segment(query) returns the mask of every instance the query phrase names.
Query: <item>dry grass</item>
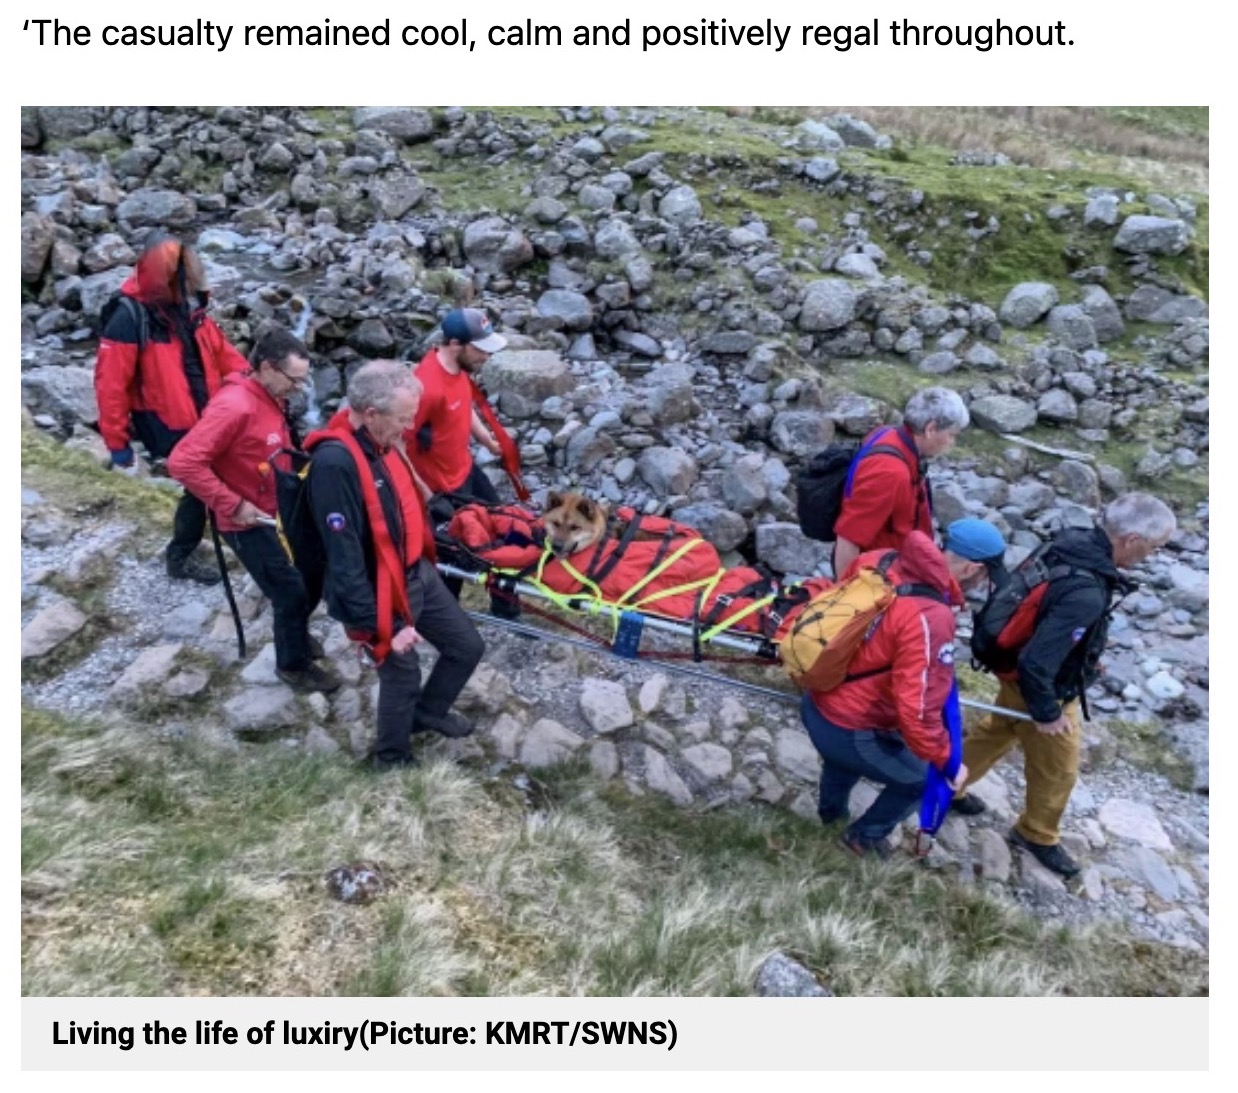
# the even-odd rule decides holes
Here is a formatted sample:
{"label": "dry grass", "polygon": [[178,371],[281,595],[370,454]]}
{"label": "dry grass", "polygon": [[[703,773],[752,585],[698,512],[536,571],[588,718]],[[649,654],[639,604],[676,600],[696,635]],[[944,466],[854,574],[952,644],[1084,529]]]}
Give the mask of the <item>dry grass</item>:
{"label": "dry grass", "polygon": [[[541,772],[543,808],[532,812],[508,782],[441,762],[378,778],[342,758],[308,758],[273,746],[226,754],[154,739],[140,726],[125,729],[70,723],[27,709],[23,717],[23,991],[28,994],[413,995],[486,994],[713,995],[750,993],[756,967],[775,948],[795,955],[841,995],[1196,993],[1207,989],[1204,961],[1112,931],[1073,932],[1040,924],[994,893],[961,886],[910,863],[857,863],[822,835],[819,826],[777,809],[737,808],[698,815],[596,783],[579,765]],[[366,906],[340,903],[328,896],[322,876],[335,865],[373,862],[394,885]]]}
{"label": "dry grass", "polygon": [[742,107],[729,109],[735,114],[782,119],[784,115],[821,118],[835,113],[852,113],[903,143],[933,145],[960,151],[1002,152],[1021,165],[1056,171],[1084,166],[1099,167],[1177,189],[1208,192],[1208,107],[1176,107],[818,106],[777,109]]}

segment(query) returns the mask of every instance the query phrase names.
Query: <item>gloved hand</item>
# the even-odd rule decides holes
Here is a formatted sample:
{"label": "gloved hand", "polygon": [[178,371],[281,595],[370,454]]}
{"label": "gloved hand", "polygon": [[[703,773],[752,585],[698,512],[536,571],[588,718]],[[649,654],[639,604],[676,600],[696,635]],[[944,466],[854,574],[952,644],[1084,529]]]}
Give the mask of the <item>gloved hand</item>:
{"label": "gloved hand", "polygon": [[127,445],[123,448],[118,450],[110,450],[111,465],[114,467],[123,468],[133,467],[134,461],[134,453],[131,446]]}
{"label": "gloved hand", "polygon": [[455,514],[455,508],[450,499],[441,494],[436,493],[430,497],[426,505],[432,524],[437,525],[449,523]]}

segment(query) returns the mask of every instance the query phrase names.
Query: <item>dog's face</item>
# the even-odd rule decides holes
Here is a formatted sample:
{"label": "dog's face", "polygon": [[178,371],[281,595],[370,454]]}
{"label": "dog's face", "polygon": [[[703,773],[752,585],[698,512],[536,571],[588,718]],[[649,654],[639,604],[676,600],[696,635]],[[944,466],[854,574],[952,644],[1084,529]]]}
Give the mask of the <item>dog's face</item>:
{"label": "dog's face", "polygon": [[577,493],[564,493],[550,492],[547,501],[547,507],[542,519],[546,530],[547,540],[555,557],[567,557],[598,543],[606,535],[607,511],[606,506]]}

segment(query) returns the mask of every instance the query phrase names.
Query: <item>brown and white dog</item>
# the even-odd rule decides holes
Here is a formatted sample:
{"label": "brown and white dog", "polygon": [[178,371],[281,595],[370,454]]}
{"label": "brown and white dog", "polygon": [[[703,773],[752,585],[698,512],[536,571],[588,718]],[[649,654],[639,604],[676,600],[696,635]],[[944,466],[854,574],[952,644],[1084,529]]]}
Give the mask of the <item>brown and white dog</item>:
{"label": "brown and white dog", "polygon": [[595,501],[578,493],[568,492],[551,492],[548,496],[542,520],[545,527],[547,539],[555,556],[561,558],[568,557],[595,545],[605,537],[607,531],[608,509],[606,505]]}

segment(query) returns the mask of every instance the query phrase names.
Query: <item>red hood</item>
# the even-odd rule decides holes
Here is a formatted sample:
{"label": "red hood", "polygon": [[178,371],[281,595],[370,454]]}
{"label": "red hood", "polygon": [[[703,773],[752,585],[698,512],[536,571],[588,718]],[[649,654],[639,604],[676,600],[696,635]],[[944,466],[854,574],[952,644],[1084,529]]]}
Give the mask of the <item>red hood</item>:
{"label": "red hood", "polygon": [[959,606],[964,602],[961,590],[951,574],[945,557],[928,536],[919,531],[911,531],[903,543],[896,566],[901,578],[907,581],[925,584],[941,592],[953,606]]}

